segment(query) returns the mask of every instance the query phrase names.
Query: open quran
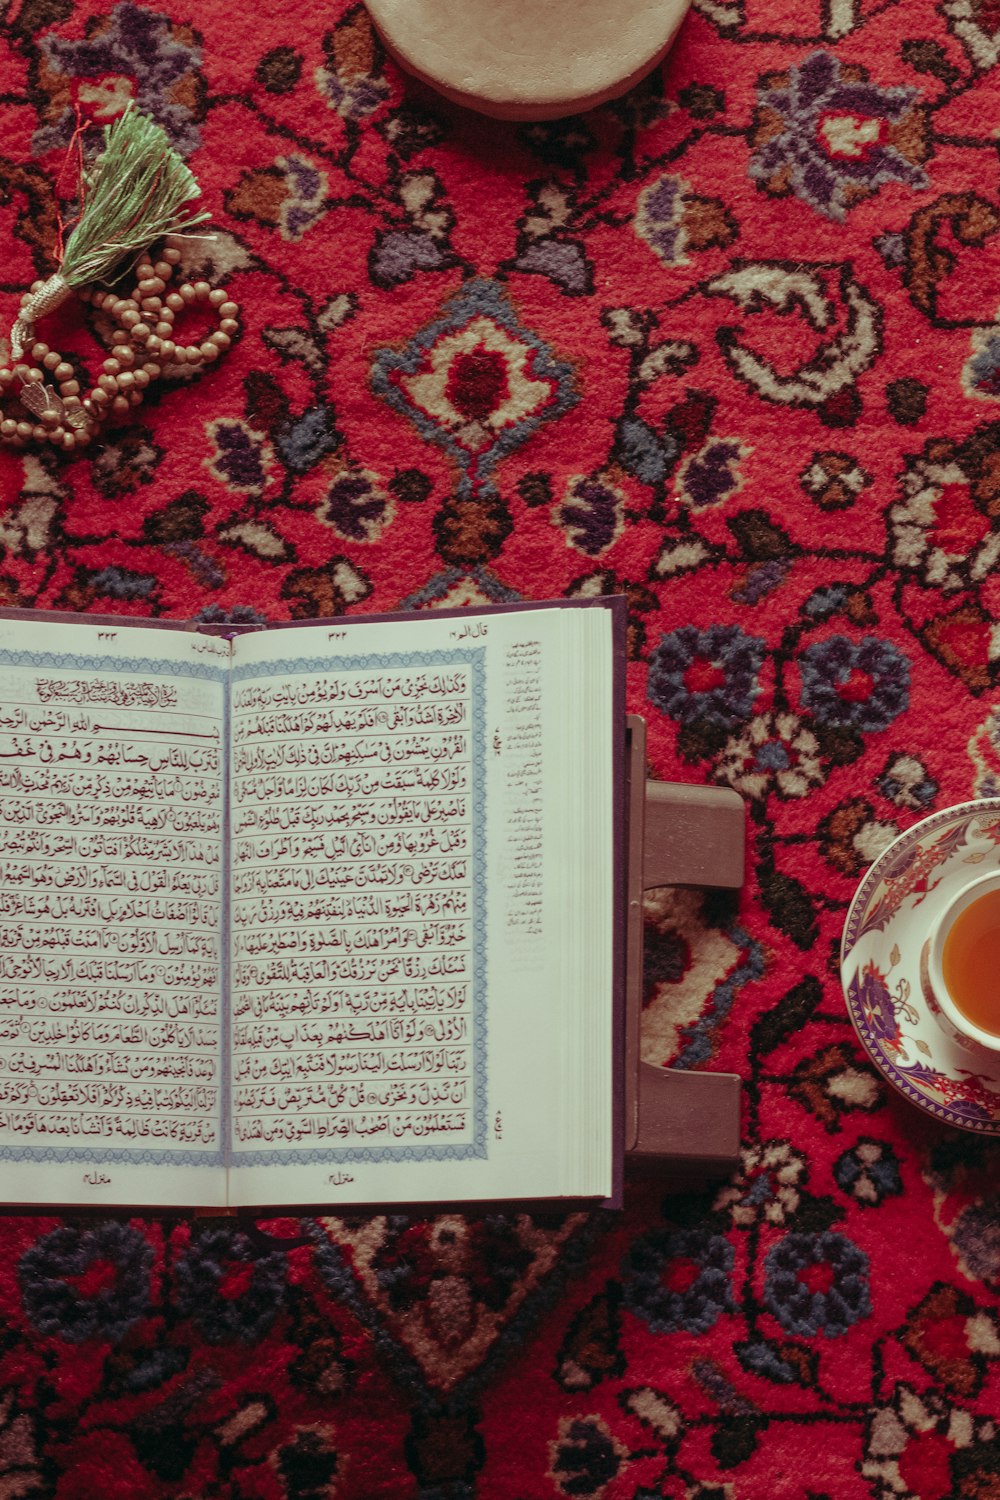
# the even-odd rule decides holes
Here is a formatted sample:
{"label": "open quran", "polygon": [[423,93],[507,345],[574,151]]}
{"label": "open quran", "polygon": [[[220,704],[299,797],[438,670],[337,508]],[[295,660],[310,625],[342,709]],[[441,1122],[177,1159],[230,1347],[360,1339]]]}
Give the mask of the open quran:
{"label": "open quran", "polygon": [[0,1179],[6,1203],[220,1208],[610,1196],[617,1185],[615,1038],[620,905],[616,877],[623,708],[620,601],[389,617],[359,617],[235,633],[76,617],[0,617]]}

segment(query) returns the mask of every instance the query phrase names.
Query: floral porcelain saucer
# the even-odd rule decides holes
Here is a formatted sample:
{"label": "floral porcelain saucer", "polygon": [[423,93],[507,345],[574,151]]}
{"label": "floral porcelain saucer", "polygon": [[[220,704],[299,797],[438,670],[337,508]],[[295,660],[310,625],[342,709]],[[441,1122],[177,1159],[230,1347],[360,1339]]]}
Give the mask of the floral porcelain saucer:
{"label": "floral porcelain saucer", "polygon": [[926,983],[926,941],[931,924],[941,905],[974,877],[1000,866],[1000,801],[999,797],[967,802],[935,813],[903,833],[875,862],[860,885],[849,908],[841,946],[841,978],[850,1015],[864,1048],[883,1075],[914,1104],[946,1123],[989,1135],[1000,1135],[1000,1056],[957,1036],[942,1015]]}

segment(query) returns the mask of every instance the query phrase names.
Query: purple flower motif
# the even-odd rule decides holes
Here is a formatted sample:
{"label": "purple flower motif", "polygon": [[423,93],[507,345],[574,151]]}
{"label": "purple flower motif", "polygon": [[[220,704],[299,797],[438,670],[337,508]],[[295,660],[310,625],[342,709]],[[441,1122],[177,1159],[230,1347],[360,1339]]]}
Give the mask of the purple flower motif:
{"label": "purple flower motif", "polygon": [[570,481],[567,495],[559,511],[558,518],[567,531],[574,546],[589,556],[598,556],[615,541],[621,530],[624,497],[620,491],[605,480],[584,476],[578,476]]}
{"label": "purple flower motif", "polygon": [[765,1264],[764,1303],[788,1333],[811,1338],[822,1332],[829,1338],[845,1334],[850,1326],[871,1313],[868,1257],[848,1237],[832,1232],[816,1233],[789,1233],[768,1253]]}
{"label": "purple flower motif", "polygon": [[448,255],[440,243],[428,233],[415,229],[401,229],[378,235],[370,257],[369,265],[373,280],[382,289],[391,289],[408,281],[419,271],[432,271],[441,269],[450,263]]}
{"label": "purple flower motif", "polygon": [[755,605],[781,585],[789,571],[790,565],[788,561],[783,559],[772,559],[767,561],[755,563],[748,568],[740,584],[733,588],[731,597],[738,603]]}
{"label": "purple flower motif", "polygon": [[688,625],[663,636],[652,654],[647,691],[651,702],[680,723],[702,722],[729,729],[748,720],[760,688],[756,679],[765,657],[765,641],[744,633],[738,626],[717,625],[702,631]]}
{"label": "purple flower motif", "polygon": [[388,495],[381,489],[377,475],[369,470],[348,470],[335,479],[318,514],[318,519],[334,528],[340,534],[351,541],[374,541],[392,518],[394,508]]}
{"label": "purple flower motif", "polygon": [[680,251],[684,205],[683,195],[686,184],[678,177],[664,176],[643,192],[639,199],[636,220],[637,231],[665,264],[670,265],[687,260]]}
{"label": "purple flower motif", "polygon": [[207,431],[214,444],[215,452],[207,463],[217,476],[234,491],[251,494],[259,494],[266,484],[271,466],[270,452],[263,435],[240,420],[221,419],[208,424]]}
{"label": "purple flower motif", "polygon": [[514,262],[515,268],[525,273],[546,276],[569,295],[585,295],[593,290],[593,271],[581,243],[575,240],[546,237],[527,245]]}
{"label": "purple flower motif", "polygon": [[724,1312],[732,1311],[731,1276],[734,1258],[733,1246],[723,1237],[695,1229],[654,1232],[639,1239],[631,1249],[625,1271],[625,1301],[632,1311],[645,1320],[654,1332],[708,1332]]}
{"label": "purple flower motif", "polygon": [[347,11],[324,41],[328,65],[317,70],[315,78],[317,87],[332,108],[345,119],[359,121],[376,111],[389,96],[389,87],[381,72],[382,54],[366,11],[362,5],[356,5]]}
{"label": "purple flower motif", "polygon": [[277,157],[272,166],[245,171],[235,185],[226,191],[224,198],[227,211],[235,218],[269,226],[277,230],[285,241],[297,242],[327,213],[328,178],[313,161],[297,153]]}
{"label": "purple flower motif", "polygon": [[196,121],[202,118],[203,85],[200,77],[201,53],[189,30],[176,27],[170,17],[127,0],[122,0],[106,17],[97,19],[85,38],[73,41],[49,33],[39,43],[45,66],[39,70],[40,85],[50,94],[50,106],[33,140],[33,150],[40,155],[67,146],[76,125],[75,106],[102,126],[120,115],[131,102],[165,129],[177,150],[188,156],[202,144]]}
{"label": "purple flower motif", "polygon": [[636,205],[635,230],[662,263],[669,267],[686,265],[690,258],[689,252],[697,252],[713,247],[724,248],[736,238],[738,231],[732,216],[720,199],[701,197],[692,193],[689,184],[680,177],[664,175],[653,182],[641,192]]}
{"label": "purple flower motif", "polygon": [[295,153],[276,159],[276,167],[283,173],[289,197],[281,208],[281,230],[284,238],[296,242],[325,212],[325,201],[328,185],[326,176],[311,161]]}
{"label": "purple flower motif", "polygon": [[749,166],[750,176],[775,197],[794,194],[825,216],[842,221],[853,204],[876,193],[884,184],[897,182],[919,191],[929,184],[921,165],[929,154],[924,109],[916,103],[917,91],[906,87],[881,88],[871,83],[864,67],[843,65],[829,52],[817,51],[776,79],[772,75],[761,85],[751,140],[756,149]]}
{"label": "purple flower motif", "polygon": [[887,641],[866,634],[858,644],[843,636],[837,635],[807,647],[800,661],[802,705],[822,723],[835,727],[848,727],[861,732],[877,732],[885,729],[906,709],[909,699],[910,666],[906,657]]}
{"label": "purple flower motif", "polygon": [[381,79],[366,77],[351,79],[332,71],[323,71],[318,80],[332,107],[343,116],[348,118],[361,119],[377,110],[389,95],[388,85]]}
{"label": "purple flower motif", "polygon": [[744,482],[738,465],[748,452],[738,441],[727,439],[712,439],[696,454],[686,460],[679,474],[678,485],[681,492],[692,508],[699,509],[718,503],[730,497],[742,488]]}

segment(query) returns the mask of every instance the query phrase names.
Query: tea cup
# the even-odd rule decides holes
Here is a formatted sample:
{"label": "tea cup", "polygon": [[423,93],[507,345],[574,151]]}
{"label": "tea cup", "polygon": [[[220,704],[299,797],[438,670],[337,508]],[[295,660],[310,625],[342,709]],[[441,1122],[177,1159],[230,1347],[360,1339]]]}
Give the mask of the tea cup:
{"label": "tea cup", "polygon": [[971,1042],[994,1053],[1000,1053],[1000,871],[996,870],[968,882],[951,897],[931,924],[927,950],[927,979],[935,1001],[958,1039]]}

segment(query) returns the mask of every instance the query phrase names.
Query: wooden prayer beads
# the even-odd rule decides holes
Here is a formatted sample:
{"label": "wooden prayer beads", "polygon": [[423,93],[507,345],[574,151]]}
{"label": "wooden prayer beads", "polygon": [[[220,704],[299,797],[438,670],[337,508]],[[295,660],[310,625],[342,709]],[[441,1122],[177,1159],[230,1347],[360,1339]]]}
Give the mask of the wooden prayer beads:
{"label": "wooden prayer beads", "polygon": [[[166,247],[156,260],[142,258],[135,267],[136,285],[128,296],[97,286],[85,287],[76,294],[110,325],[111,348],[94,385],[84,396],[74,366],[39,339],[30,347],[30,359],[0,370],[0,443],[16,448],[40,441],[69,452],[89,444],[109,417],[123,415],[141,402],[148,387],[165,373],[192,373],[215,361],[228,349],[239,330],[239,307],[224,288],[214,288],[204,281],[173,283],[182,254],[176,247]],[[177,315],[201,303],[217,320],[217,327],[196,342],[184,343],[178,338]],[[22,310],[28,303],[29,293],[22,300]],[[32,293],[43,283],[34,283]]]}

